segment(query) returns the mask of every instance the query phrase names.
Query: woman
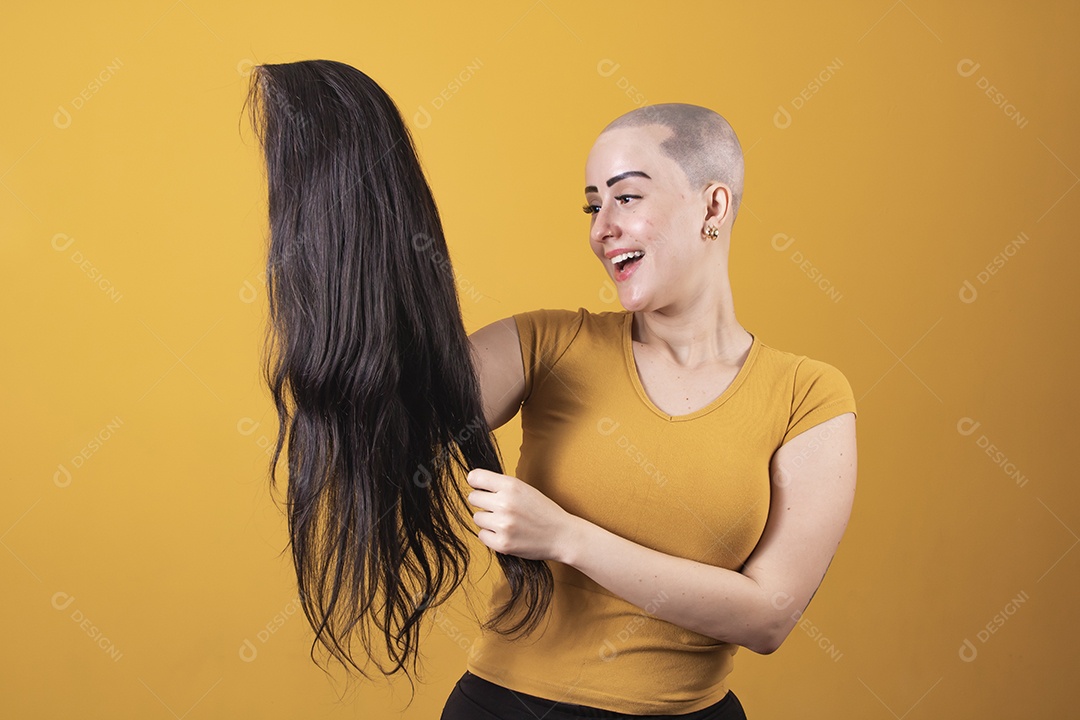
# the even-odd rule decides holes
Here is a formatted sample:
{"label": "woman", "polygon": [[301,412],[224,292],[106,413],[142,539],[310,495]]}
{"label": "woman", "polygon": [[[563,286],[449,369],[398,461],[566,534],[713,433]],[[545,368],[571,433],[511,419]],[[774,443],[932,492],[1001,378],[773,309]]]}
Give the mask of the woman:
{"label": "woman", "polygon": [[[624,312],[537,310],[490,324],[470,336],[482,401],[481,437],[522,411],[523,444],[516,476],[504,475],[492,457],[465,463],[478,537],[505,565],[490,602],[526,632],[513,637],[490,620],[443,712],[443,718],[679,717],[697,719],[746,717],[727,680],[738,645],[769,654],[782,643],[821,582],[851,512],[855,478],[854,398],[842,373],[825,363],[771,348],[736,322],[727,271],[730,236],[742,193],[742,157],[736,137],[722,117],[702,107],[673,104],[642,108],[617,119],[601,133],[586,162],[586,210],[591,216],[590,246],[617,285]],[[365,501],[351,507],[398,509],[390,528],[411,537],[425,528],[414,501],[425,496],[440,528],[451,513],[448,484],[427,495],[403,492],[393,478],[330,462],[305,480],[300,460],[298,488],[321,487],[328,498],[350,489]],[[358,409],[351,426],[370,429],[387,425],[371,395],[347,391],[368,362],[412,359],[383,389],[407,399],[404,388],[427,376],[435,345],[404,355],[401,325],[397,335],[344,356],[341,373],[321,376],[319,397],[341,389]],[[355,149],[338,144],[342,129],[330,118],[304,115],[327,102],[297,92],[267,112],[278,124],[299,116],[310,145],[285,154],[301,167],[320,167],[316,157],[342,158]],[[356,226],[344,204],[297,203],[293,213],[282,213],[278,202],[279,236],[304,219],[315,256],[362,254],[333,227]],[[348,315],[388,301],[369,292],[358,310],[340,293],[305,311],[320,329],[280,331],[297,348],[290,377],[309,379],[327,359],[300,361],[323,341],[346,342],[341,332],[321,330],[319,316]],[[438,431],[429,446],[417,443],[395,456],[369,433],[347,435],[320,452],[318,439],[335,435],[310,430],[307,456],[334,457],[351,443],[393,472],[435,447],[467,449]],[[471,401],[469,383],[449,402],[424,416],[421,403],[402,402],[393,429],[408,436],[447,428]],[[414,559],[429,587],[409,615],[409,629],[440,595],[423,560],[454,544],[447,533],[427,533],[435,549],[414,542],[395,557]],[[341,546],[338,555],[370,567],[393,557],[390,531],[367,544]],[[316,264],[315,276],[286,268],[280,277],[360,291],[359,277],[330,278],[333,266]],[[375,164],[360,174],[360,184],[403,186],[392,169]],[[379,247],[380,237],[403,237],[404,227],[385,222],[366,225],[361,240]],[[311,569],[318,532],[293,533],[294,553]],[[297,188],[298,178],[270,162],[272,239],[275,186]],[[392,598],[403,599],[400,567],[383,563],[381,578]],[[393,257],[414,257],[399,241],[397,254],[387,251],[376,283],[405,277],[393,268]],[[369,158],[394,155],[394,132],[365,149]],[[416,649],[411,637],[384,623],[387,645]],[[325,588],[326,575],[303,573],[298,561],[300,587]],[[429,331],[420,312],[405,334],[415,340]],[[337,111],[343,121],[373,126],[369,115]],[[340,401],[322,409],[331,420],[350,417]],[[330,530],[349,524],[340,509],[324,518]],[[350,185],[339,172],[322,177],[331,189]],[[317,628],[328,614],[317,601],[308,617]],[[406,224],[417,210],[389,201]],[[364,603],[344,632],[374,612]],[[376,333],[374,325],[352,325],[356,336]],[[442,353],[448,365],[462,356],[452,347]],[[311,76],[311,87],[336,84]],[[468,367],[447,374],[467,378]],[[368,318],[386,324],[393,315]]]}
{"label": "woman", "polygon": [[772,348],[737,323],[728,276],[730,236],[742,194],[743,166],[738,140],[726,120],[704,107],[670,104],[640,108],[615,120],[600,135],[586,161],[586,211],[591,217],[590,246],[617,287],[624,312],[536,311],[494,323],[474,333],[489,418],[494,428],[513,416],[522,402],[523,444],[517,479],[481,469],[468,473],[480,541],[495,551],[549,561],[557,584],[550,614],[539,638],[526,644],[486,635],[476,649],[443,718],[474,717],[477,705],[500,717],[618,717],[647,715],[710,718],[745,717],[726,680],[737,646],[771,654],[790,632],[821,582],[846,526],[854,496],[856,458],[854,397],[844,375],[828,364]]}

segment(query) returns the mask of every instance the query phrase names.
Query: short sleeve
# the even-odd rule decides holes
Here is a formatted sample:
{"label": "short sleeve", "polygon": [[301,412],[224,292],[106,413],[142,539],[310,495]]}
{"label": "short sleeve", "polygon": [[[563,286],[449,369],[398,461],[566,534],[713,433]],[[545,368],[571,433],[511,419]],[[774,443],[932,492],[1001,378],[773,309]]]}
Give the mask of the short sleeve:
{"label": "short sleeve", "polygon": [[561,309],[540,309],[512,315],[518,328],[525,379],[525,392],[523,404],[533,395],[535,389],[540,388],[580,330],[587,310],[580,308],[576,311]]}
{"label": "short sleeve", "polygon": [[781,446],[793,437],[815,425],[842,414],[849,412],[856,413],[856,406],[853,392],[845,376],[835,367],[827,363],[809,358],[803,357],[796,367],[790,418]]}

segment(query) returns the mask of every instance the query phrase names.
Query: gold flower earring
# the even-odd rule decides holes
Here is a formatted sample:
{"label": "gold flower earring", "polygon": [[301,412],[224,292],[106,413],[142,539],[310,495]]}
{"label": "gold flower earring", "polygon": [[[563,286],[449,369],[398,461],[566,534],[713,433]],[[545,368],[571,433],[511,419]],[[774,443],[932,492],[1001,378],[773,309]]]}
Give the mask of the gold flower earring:
{"label": "gold flower earring", "polygon": [[703,234],[712,240],[717,239],[720,233],[719,229],[714,226],[705,226],[707,227],[703,230]]}

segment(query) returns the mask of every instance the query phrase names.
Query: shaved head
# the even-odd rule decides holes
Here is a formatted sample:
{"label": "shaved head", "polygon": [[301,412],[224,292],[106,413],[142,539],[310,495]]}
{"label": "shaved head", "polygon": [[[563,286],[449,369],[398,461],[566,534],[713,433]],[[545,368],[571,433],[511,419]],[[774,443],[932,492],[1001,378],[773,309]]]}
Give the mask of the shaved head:
{"label": "shaved head", "polygon": [[680,166],[694,190],[702,188],[713,182],[721,182],[731,189],[732,223],[737,215],[743,192],[744,165],[741,146],[733,129],[721,115],[705,107],[679,103],[667,103],[639,107],[617,118],[606,126],[602,133],[621,128],[659,125],[671,129],[671,135],[660,143],[660,150]]}

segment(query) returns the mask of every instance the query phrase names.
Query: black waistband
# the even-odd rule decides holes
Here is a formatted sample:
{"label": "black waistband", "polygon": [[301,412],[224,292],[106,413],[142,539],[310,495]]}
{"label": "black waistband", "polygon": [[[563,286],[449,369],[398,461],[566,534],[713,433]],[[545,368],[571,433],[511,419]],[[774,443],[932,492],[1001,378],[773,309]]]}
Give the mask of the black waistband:
{"label": "black waistband", "polygon": [[634,715],[601,708],[563,702],[511,690],[472,673],[466,670],[456,685],[469,699],[497,717],[513,717],[526,709],[532,717],[542,717],[546,720],[574,720],[581,718],[615,720],[641,720],[648,718],[659,720],[673,719],[682,720],[744,720],[745,716],[741,704],[731,690],[723,698],[712,705],[690,713],[678,715]]}

